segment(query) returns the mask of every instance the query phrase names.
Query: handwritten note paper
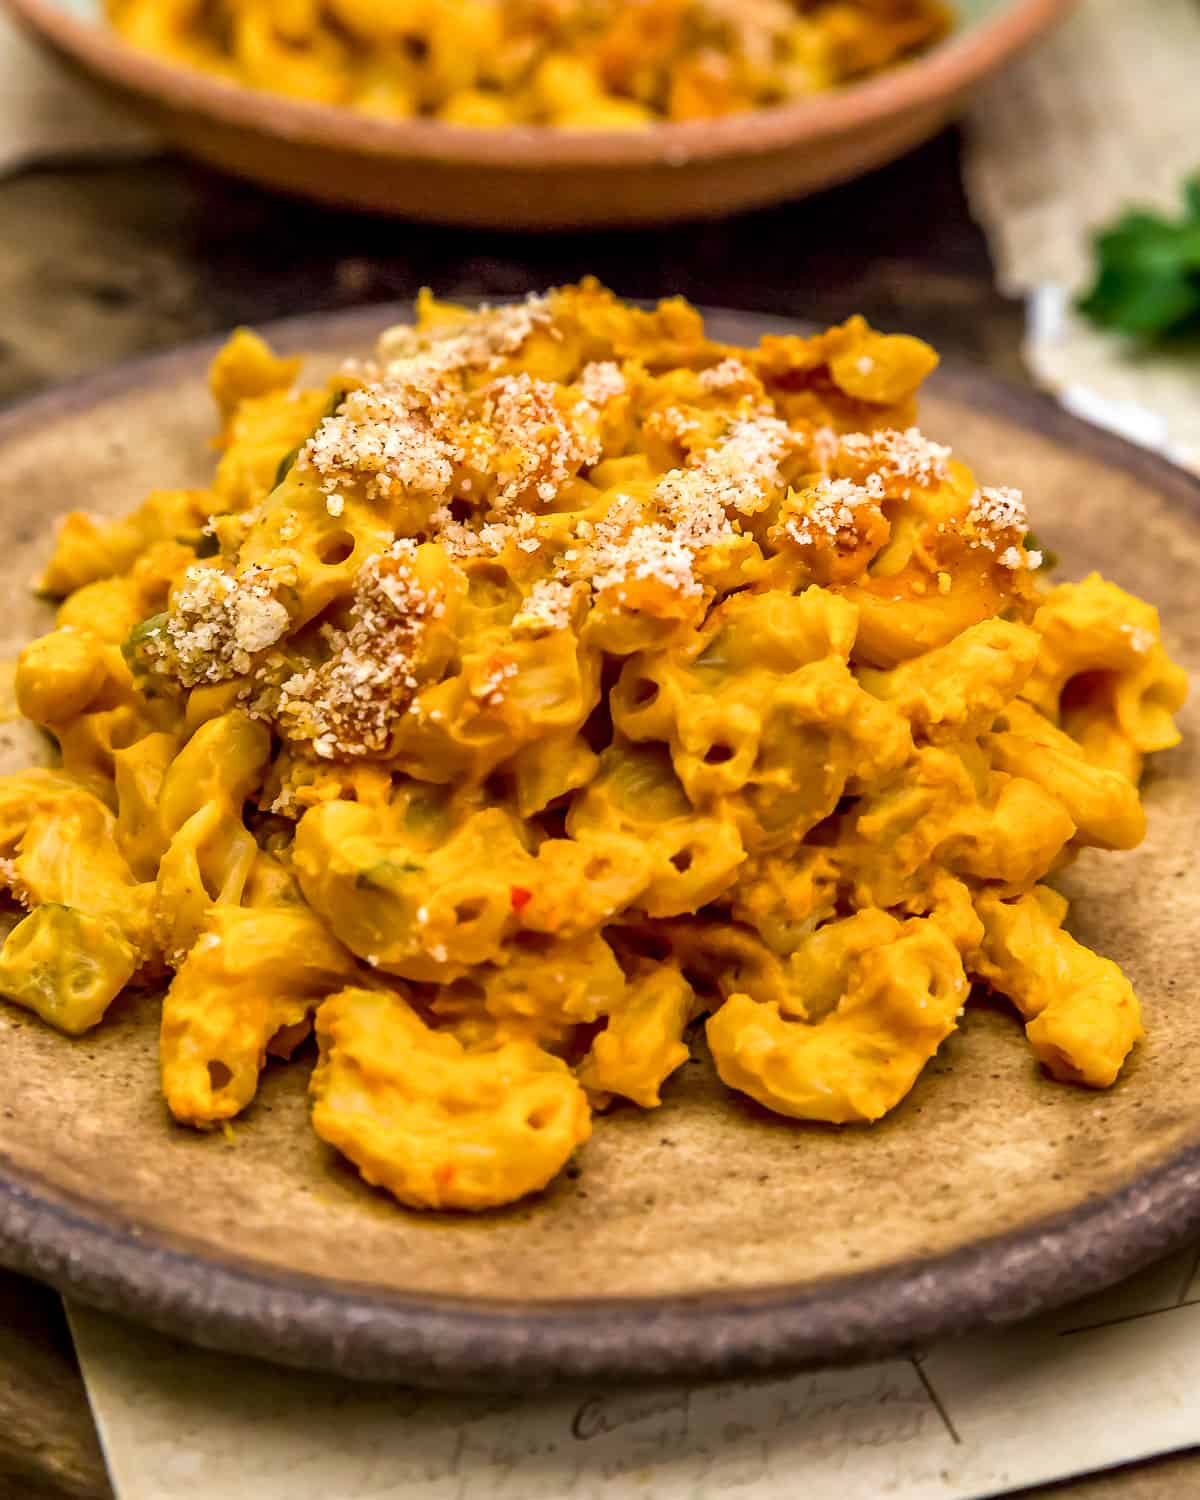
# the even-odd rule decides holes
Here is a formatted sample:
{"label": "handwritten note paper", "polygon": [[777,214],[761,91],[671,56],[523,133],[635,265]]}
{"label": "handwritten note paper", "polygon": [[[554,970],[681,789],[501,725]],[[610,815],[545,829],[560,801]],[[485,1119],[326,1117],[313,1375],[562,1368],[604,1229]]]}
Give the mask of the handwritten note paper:
{"label": "handwritten note paper", "polygon": [[707,1500],[730,1495],[760,1500],[970,1500],[1200,1442],[1200,1416],[1188,1393],[1200,1383],[1200,1307],[1196,1252],[1188,1252],[1107,1293],[1028,1326],[946,1344],[917,1359],[712,1387],[576,1392],[545,1398],[461,1397],[336,1382],[193,1350],[78,1307],[68,1310],[119,1500],[402,1500]]}

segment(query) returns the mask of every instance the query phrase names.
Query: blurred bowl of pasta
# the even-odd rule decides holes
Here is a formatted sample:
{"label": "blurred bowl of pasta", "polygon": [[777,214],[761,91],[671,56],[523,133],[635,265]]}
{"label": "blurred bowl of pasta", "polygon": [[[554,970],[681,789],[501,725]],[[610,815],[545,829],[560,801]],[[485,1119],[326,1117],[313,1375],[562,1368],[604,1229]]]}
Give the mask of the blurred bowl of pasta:
{"label": "blurred bowl of pasta", "polygon": [[1065,17],[1072,0],[583,0],[1,0],[38,42],[185,152],[235,175],[294,194],[396,216],[463,226],[536,230],[666,223],[721,216],[817,191],[891,160],[930,136],[967,105],[980,84]]}

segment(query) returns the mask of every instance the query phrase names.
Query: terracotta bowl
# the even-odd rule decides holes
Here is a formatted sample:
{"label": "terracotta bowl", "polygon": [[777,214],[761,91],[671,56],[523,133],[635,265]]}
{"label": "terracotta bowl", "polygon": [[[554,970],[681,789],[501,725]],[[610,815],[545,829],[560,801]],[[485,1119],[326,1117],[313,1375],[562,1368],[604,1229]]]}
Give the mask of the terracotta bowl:
{"label": "terracotta bowl", "polygon": [[340,108],[306,104],[239,87],[137,52],[102,25],[96,0],[0,0],[47,48],[129,106],[179,148],[238,175],[314,198],[419,219],[469,226],[532,229],[645,224],[721,215],[812,192],[881,164],[929,137],[961,108],[982,80],[1066,16],[1073,0],[956,0],[963,22],[953,38],[905,68],[811,100],[721,120],[655,126],[643,132],[572,132],[526,127],[481,131],[429,121],[385,121]]}

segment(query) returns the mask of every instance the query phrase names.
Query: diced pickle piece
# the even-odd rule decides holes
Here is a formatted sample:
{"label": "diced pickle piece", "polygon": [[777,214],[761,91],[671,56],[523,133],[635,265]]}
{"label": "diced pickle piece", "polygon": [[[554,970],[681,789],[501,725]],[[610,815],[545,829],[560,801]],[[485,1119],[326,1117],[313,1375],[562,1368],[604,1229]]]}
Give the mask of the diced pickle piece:
{"label": "diced pickle piece", "polygon": [[0,994],[38,1014],[45,1022],[71,1035],[79,1035],[98,1024],[139,965],[135,951],[113,920],[50,902],[38,907],[12,930],[0,953]]}

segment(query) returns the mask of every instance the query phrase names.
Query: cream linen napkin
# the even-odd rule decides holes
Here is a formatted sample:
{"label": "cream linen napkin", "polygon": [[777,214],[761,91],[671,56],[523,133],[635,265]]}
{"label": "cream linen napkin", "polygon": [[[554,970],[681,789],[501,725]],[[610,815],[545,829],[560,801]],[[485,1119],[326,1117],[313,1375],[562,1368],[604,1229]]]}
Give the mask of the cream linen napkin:
{"label": "cream linen napkin", "polygon": [[143,152],[152,148],[151,138],[144,130],[94,97],[89,88],[63,73],[24,36],[4,14],[0,12],[0,176],[42,160]]}
{"label": "cream linen napkin", "polygon": [[987,233],[1004,289],[1029,299],[1025,354],[1034,377],[1075,411],[1200,471],[1200,361],[1140,351],[1119,337],[1095,330],[1072,311],[1073,295],[1086,285],[1090,274],[1089,233],[1135,202],[1178,212],[1181,184],[1200,167],[1200,5],[1197,0],[1086,0],[1074,17],[1044,46],[989,88],[971,117],[966,158],[967,185],[975,213]]}

